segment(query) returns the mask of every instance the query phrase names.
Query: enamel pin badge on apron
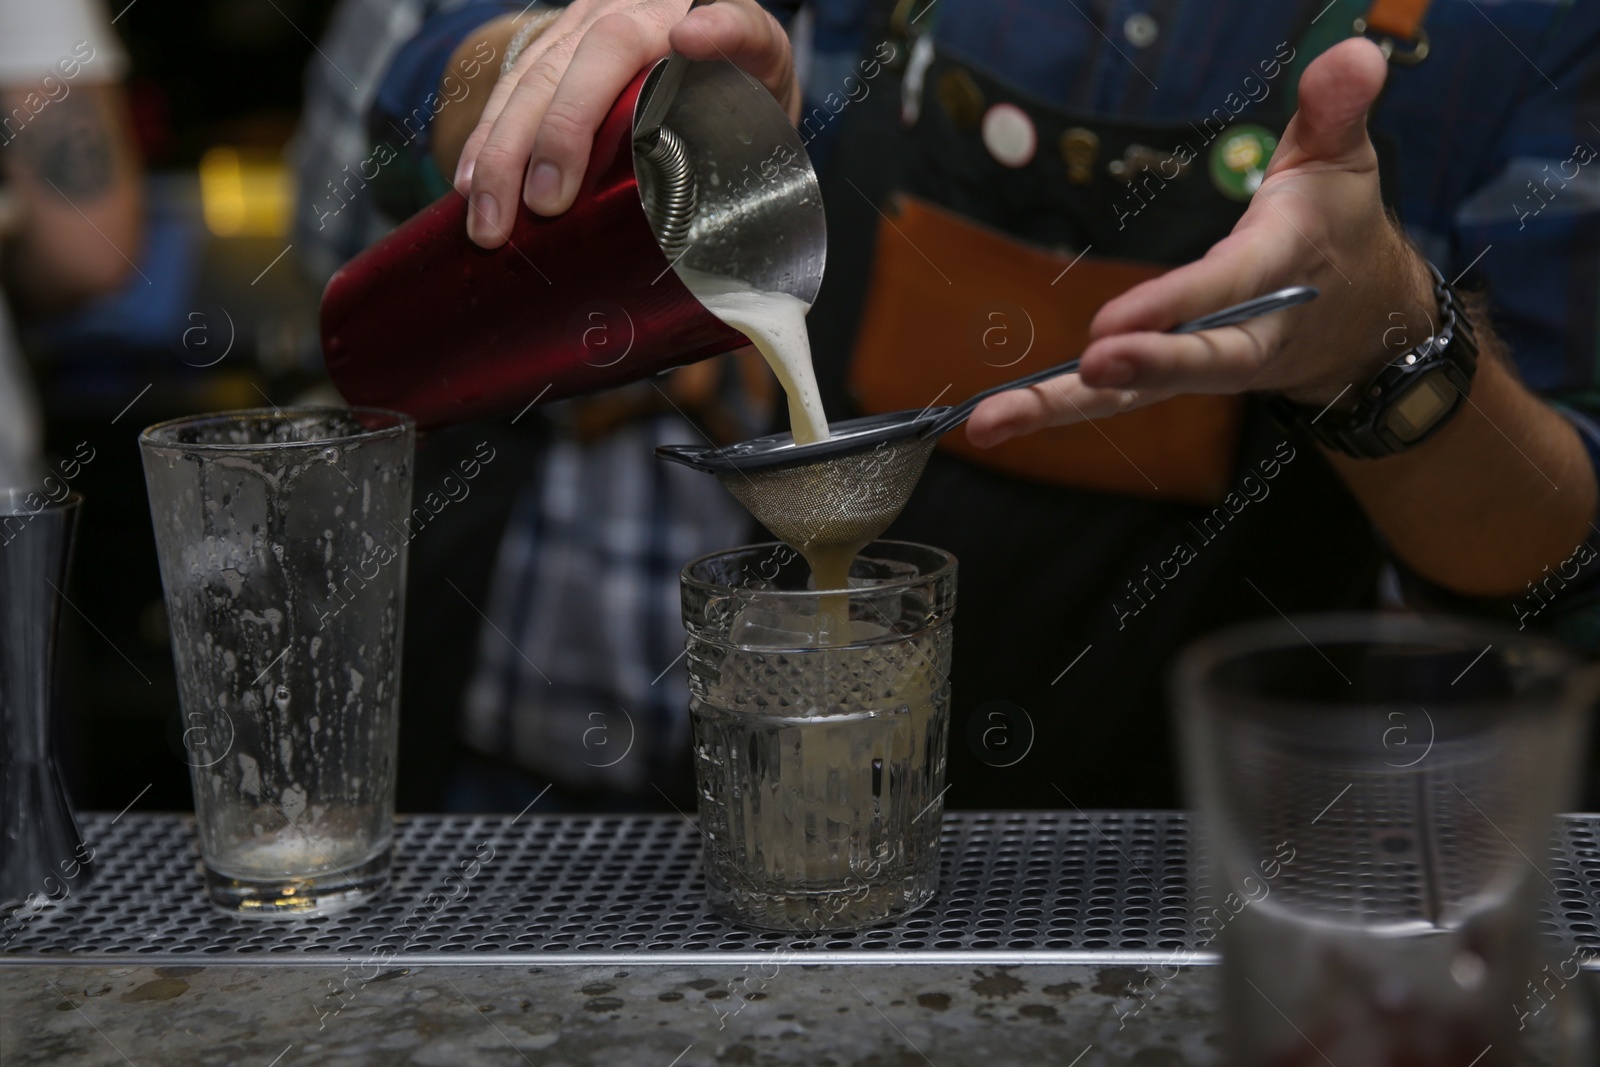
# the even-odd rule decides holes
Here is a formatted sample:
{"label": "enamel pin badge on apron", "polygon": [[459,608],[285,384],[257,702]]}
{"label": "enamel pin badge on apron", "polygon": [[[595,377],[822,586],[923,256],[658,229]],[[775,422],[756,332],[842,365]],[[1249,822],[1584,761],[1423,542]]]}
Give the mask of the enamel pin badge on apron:
{"label": "enamel pin badge on apron", "polygon": [[1266,128],[1253,124],[1240,124],[1230,128],[1213,143],[1210,153],[1208,169],[1214,187],[1226,197],[1240,202],[1248,201],[1260,186],[1278,139]]}
{"label": "enamel pin badge on apron", "polygon": [[958,68],[944,71],[938,82],[938,94],[941,104],[954,123],[961,129],[969,130],[977,126],[983,111],[984,98],[981,90],[969,72]]}
{"label": "enamel pin badge on apron", "polygon": [[1083,127],[1074,127],[1065,131],[1060,138],[1061,153],[1068,169],[1068,181],[1074,184],[1089,185],[1093,178],[1093,168],[1099,152],[1100,138],[1095,132]]}
{"label": "enamel pin badge on apron", "polygon": [[1033,120],[1020,108],[1010,103],[998,103],[989,108],[983,117],[981,129],[982,140],[989,153],[1002,165],[1013,168],[1022,168],[1032,161],[1037,147],[1037,134]]}

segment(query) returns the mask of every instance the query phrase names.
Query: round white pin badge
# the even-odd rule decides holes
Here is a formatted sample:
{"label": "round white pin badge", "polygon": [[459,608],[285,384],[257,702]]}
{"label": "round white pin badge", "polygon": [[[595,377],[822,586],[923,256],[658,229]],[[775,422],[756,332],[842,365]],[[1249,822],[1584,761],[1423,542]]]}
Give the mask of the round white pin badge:
{"label": "round white pin badge", "polygon": [[1033,159],[1037,146],[1037,134],[1033,122],[1021,108],[1009,103],[999,103],[990,107],[984,115],[981,127],[982,140],[986,148],[996,160],[1007,167],[1018,168],[1025,166]]}

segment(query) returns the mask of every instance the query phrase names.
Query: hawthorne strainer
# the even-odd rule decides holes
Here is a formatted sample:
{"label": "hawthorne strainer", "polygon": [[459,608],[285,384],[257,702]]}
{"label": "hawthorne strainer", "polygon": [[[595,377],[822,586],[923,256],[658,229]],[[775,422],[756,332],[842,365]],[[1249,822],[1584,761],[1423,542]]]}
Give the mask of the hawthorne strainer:
{"label": "hawthorne strainer", "polygon": [[[785,542],[806,551],[864,545],[882,534],[902,510],[915,487],[939,437],[963,423],[983,400],[1000,393],[1033,385],[1077,371],[1079,361],[1075,359],[981,391],[958,405],[867,416],[832,424],[828,440],[799,446],[788,431],[725,446],[663,445],[656,449],[657,456],[712,474],[760,523]],[[1192,333],[1236,324],[1315,299],[1318,288],[1299,285],[1259,297],[1177,326],[1168,333]]]}

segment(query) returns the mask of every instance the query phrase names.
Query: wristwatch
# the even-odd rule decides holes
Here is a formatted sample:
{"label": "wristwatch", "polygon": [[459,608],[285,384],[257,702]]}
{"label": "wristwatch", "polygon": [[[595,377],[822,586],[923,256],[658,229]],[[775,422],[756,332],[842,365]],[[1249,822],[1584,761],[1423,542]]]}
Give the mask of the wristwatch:
{"label": "wristwatch", "polygon": [[1422,443],[1440,429],[1464,405],[1476,367],[1479,349],[1469,318],[1457,293],[1430,261],[1440,319],[1436,333],[1389,362],[1360,393],[1353,408],[1341,411],[1312,409],[1275,396],[1274,403],[1281,417],[1307,429],[1323,446],[1359,458],[1380,458],[1397,454]]}

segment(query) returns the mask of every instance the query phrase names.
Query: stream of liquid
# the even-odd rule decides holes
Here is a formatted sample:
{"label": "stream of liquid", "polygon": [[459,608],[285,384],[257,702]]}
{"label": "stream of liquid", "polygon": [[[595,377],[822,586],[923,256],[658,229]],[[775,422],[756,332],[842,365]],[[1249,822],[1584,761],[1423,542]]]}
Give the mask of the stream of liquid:
{"label": "stream of liquid", "polygon": [[[787,398],[793,436],[796,444],[809,444],[827,440],[830,435],[813,366],[805,317],[810,305],[792,295],[759,291],[736,279],[680,268],[679,274],[691,291],[714,315],[749,338],[772,369]],[[864,545],[836,545],[824,537],[794,546],[810,563],[816,590],[846,590],[851,564]],[[821,612],[838,633],[848,621],[848,599],[842,595],[822,597]]]}
{"label": "stream of liquid", "polygon": [[797,444],[811,444],[829,439],[829,429],[814,371],[805,320],[810,305],[790,294],[759,291],[736,279],[680,268],[680,275],[696,297],[723,322],[745,334],[758,349],[775,374],[787,398],[793,435]]}

